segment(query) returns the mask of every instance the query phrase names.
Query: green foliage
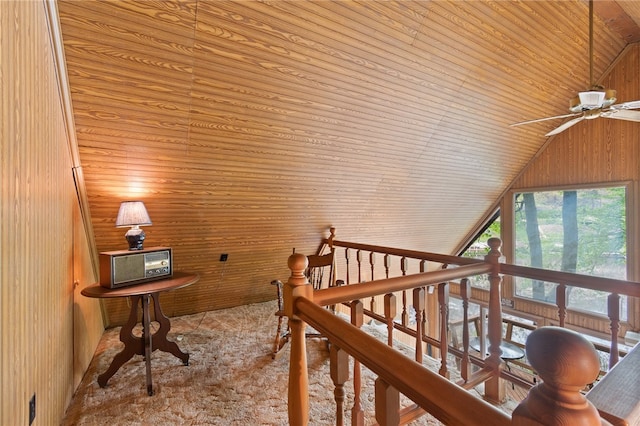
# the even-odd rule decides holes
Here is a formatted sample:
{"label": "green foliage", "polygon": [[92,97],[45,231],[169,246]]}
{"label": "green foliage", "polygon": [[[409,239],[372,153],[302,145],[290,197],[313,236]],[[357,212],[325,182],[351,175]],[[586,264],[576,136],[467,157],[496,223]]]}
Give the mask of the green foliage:
{"label": "green foliage", "polygon": [[[624,187],[578,190],[578,261],[577,272],[591,275],[624,278],[623,267],[626,263],[626,204]],[[562,191],[535,192],[538,215],[539,229],[543,255],[543,268],[553,270],[561,270],[563,249],[562,203]],[[529,258],[529,248],[526,236],[524,215],[517,212],[515,221],[516,229],[516,263],[526,265]]]}
{"label": "green foliage", "polygon": [[[624,187],[577,190],[577,205],[576,216],[578,227],[576,238],[578,242],[576,272],[580,274],[626,279],[626,193]],[[537,212],[538,228],[543,257],[542,268],[554,270],[562,270],[563,260],[564,231],[562,214],[563,202],[563,191],[546,191],[535,193]],[[606,313],[606,294],[582,289],[570,289],[570,306],[587,310]],[[529,266],[530,256],[524,214],[516,210],[515,224],[516,240],[515,245],[516,263]],[[532,297],[549,302],[555,302],[555,284],[545,282],[543,295],[536,296],[533,291],[534,283],[529,280],[519,279],[516,285],[516,294],[526,297]]]}
{"label": "green foliage", "polygon": [[[578,248],[576,273],[622,279],[626,279],[627,232],[626,227],[626,187],[613,187],[576,190],[577,196]],[[564,231],[562,214],[563,202],[563,190],[534,192],[540,242],[543,256],[542,268],[561,271],[562,265]],[[526,221],[522,201],[522,195],[517,194],[515,210],[515,263],[530,266],[531,257],[526,229]],[[606,293],[571,287],[569,295],[569,303],[570,307],[598,313],[607,313]],[[551,303],[555,302],[555,283],[534,283],[531,279],[516,279],[516,295],[535,299]],[[461,256],[483,258],[490,251],[487,242],[491,237],[501,237],[501,223],[499,215],[475,240]],[[472,277],[472,286],[488,289],[488,281],[482,276]],[[622,299],[622,317],[626,318],[626,298]],[[534,296],[533,286],[538,286]]]}

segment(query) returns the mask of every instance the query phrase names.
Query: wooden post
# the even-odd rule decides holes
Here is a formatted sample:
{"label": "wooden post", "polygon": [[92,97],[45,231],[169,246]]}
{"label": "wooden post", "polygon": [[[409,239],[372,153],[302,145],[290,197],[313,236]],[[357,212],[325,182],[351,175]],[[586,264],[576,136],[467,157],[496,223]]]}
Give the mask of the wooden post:
{"label": "wooden post", "polygon": [[288,316],[291,334],[290,363],[288,397],[288,410],[289,424],[295,426],[307,426],[309,419],[308,374],[307,365],[305,332],[306,324],[295,315],[294,302],[296,297],[305,297],[311,299],[313,295],[313,289],[304,274],[309,262],[305,255],[293,253],[288,260],[288,266],[291,271],[291,275],[284,288],[284,313]]}
{"label": "wooden post", "polygon": [[517,406],[512,415],[512,424],[516,426],[556,426],[565,425],[598,426],[610,423],[602,420],[596,408],[581,392],[584,387],[597,379],[600,369],[598,355],[593,345],[585,338],[576,332],[558,327],[542,327],[533,331],[526,340],[526,354],[529,362],[543,380],[531,389],[527,397]]}
{"label": "wooden post", "polygon": [[488,311],[487,332],[489,344],[488,351],[489,355],[486,359],[486,365],[493,371],[493,375],[489,380],[485,382],[485,399],[493,403],[500,403],[505,399],[506,395],[505,383],[500,378],[500,371],[503,365],[500,346],[502,338],[502,325],[501,284],[502,278],[500,274],[500,262],[501,254],[500,250],[501,242],[500,238],[491,238],[487,241],[490,248],[489,252],[485,257],[485,261],[493,265],[492,271],[488,275],[490,285]]}
{"label": "wooden post", "polygon": [[[351,421],[352,426],[364,426],[364,412],[361,403],[361,369],[359,360],[354,359],[353,369],[354,368],[353,378],[354,396],[354,401],[351,413],[352,423]],[[351,324],[358,328],[361,328],[363,324],[364,314],[364,308],[362,303],[360,300],[356,300],[351,303]]]}

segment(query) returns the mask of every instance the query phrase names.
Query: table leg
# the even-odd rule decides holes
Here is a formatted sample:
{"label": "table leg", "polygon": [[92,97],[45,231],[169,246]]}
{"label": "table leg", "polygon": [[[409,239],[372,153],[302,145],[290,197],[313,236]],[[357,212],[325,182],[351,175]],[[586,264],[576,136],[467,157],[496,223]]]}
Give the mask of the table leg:
{"label": "table leg", "polygon": [[[151,366],[151,355],[156,349],[170,353],[182,360],[184,365],[189,365],[189,354],[182,351],[175,342],[167,340],[167,336],[170,329],[170,321],[162,312],[159,301],[159,293],[150,293],[150,294],[131,296],[131,307],[130,316],[120,332],[120,340],[124,345],[124,349],[116,355],[107,370],[97,377],[100,387],[105,387],[108,381],[118,370],[124,364],[135,355],[141,355],[145,357],[146,378],[147,392],[151,397],[154,393],[152,385]],[[133,330],[138,321],[138,303],[142,304],[142,315],[143,337],[138,337],[133,334]],[[150,330],[151,316],[149,306],[151,297],[153,305],[155,321],[159,323],[159,328],[154,334]]]}
{"label": "table leg", "polygon": [[116,373],[119,368],[136,354],[143,355],[143,343],[141,339],[133,335],[133,329],[138,321],[138,302],[142,296],[131,296],[131,309],[129,318],[120,331],[120,340],[124,345],[124,349],[115,356],[107,370],[102,374],[98,376],[98,383],[101,387],[105,387],[109,379]]}
{"label": "table leg", "polygon": [[170,353],[182,360],[184,365],[189,365],[189,354],[181,351],[177,344],[174,342],[167,340],[167,335],[171,328],[169,319],[162,312],[159,301],[159,293],[152,293],[151,297],[153,300],[153,304],[155,316],[155,320],[159,323],[159,328],[153,336],[154,340],[154,346],[153,350],[157,349],[166,352]]}
{"label": "table leg", "polygon": [[152,334],[150,328],[149,296],[148,294],[142,295],[143,317],[143,329],[144,351],[146,374],[147,393],[151,397],[154,393],[152,385],[151,366],[151,355],[153,351],[152,342]]}

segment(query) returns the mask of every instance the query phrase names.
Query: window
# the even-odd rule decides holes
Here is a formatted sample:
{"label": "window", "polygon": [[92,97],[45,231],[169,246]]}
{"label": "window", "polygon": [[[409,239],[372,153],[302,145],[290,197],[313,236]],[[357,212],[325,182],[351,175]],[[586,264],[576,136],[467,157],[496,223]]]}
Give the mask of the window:
{"label": "window", "polygon": [[[626,229],[626,188],[622,186],[595,188],[528,192],[515,194],[515,264],[560,271],[620,279],[626,279],[627,234]],[[568,307],[575,309],[602,314],[607,314],[607,292],[568,287]],[[515,291],[517,296],[544,302],[555,303],[555,284],[522,278],[515,280]],[[626,297],[622,297],[621,317],[626,318]]]}
{"label": "window", "polygon": [[[464,257],[477,258],[483,259],[489,252],[488,240],[493,237],[500,238],[501,233],[500,222],[500,211],[498,210],[494,215],[480,231],[466,248],[462,252],[460,256]],[[484,274],[470,277],[470,282],[472,286],[489,290],[489,282],[486,275]]]}

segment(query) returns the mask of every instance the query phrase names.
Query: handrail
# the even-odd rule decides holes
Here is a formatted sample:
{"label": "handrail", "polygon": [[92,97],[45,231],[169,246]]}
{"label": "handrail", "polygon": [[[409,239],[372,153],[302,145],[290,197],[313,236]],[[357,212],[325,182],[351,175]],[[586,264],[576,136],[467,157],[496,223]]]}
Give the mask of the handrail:
{"label": "handrail", "polygon": [[[611,332],[610,367],[618,362],[617,342],[620,318],[618,309],[620,294],[640,298],[640,283],[501,263],[500,240],[495,238],[489,240],[490,252],[483,260],[334,240],[336,230],[332,230],[330,238],[323,240],[333,249],[344,248],[346,261],[346,285],[313,291],[306,286],[302,272],[304,255],[292,255],[288,262],[292,275],[287,285],[289,294],[287,314],[295,329],[302,330],[306,321],[332,342],[333,347],[352,355],[357,363],[362,363],[379,376],[379,381],[401,392],[437,418],[456,424],[477,424],[477,411],[469,419],[461,420],[456,416],[466,416],[458,403],[453,407],[441,402],[432,406],[434,400],[428,389],[412,383],[415,374],[426,374],[432,386],[438,386],[438,392],[451,386],[461,391],[467,404],[468,393],[458,386],[470,387],[485,382],[485,400],[481,403],[493,407],[487,401],[499,401],[503,399],[504,384],[500,384],[499,377],[513,379],[504,369],[500,350],[502,313],[500,299],[501,275],[510,275],[536,279],[559,284],[556,290],[559,324],[563,328],[567,310],[566,289],[570,286],[609,292],[608,311]],[[474,276],[487,273],[490,283],[488,307],[489,316],[486,333],[489,341],[487,358],[469,357],[467,331],[462,350],[452,349],[448,343],[448,295],[450,282]],[[388,346],[374,338],[364,336],[360,330],[326,312],[321,306],[333,306],[341,303],[350,304],[354,316],[354,306],[360,306],[360,312],[387,324],[389,346],[394,328],[414,337],[416,345],[425,343],[438,351],[442,365],[439,372],[418,373],[411,368],[406,369],[407,359]],[[298,331],[299,337],[292,340],[290,388],[290,412],[301,413],[305,413],[304,389],[296,386],[304,386],[306,371],[306,361],[303,362],[304,344],[303,331]],[[416,314],[414,324],[424,324],[424,302],[415,303],[424,299],[427,288],[437,288],[437,303],[439,327],[435,335],[427,335],[419,325],[413,330],[406,326],[407,290],[413,290],[413,310]],[[460,373],[463,379],[456,385],[449,381],[446,362],[448,352],[461,357],[462,364],[468,367],[471,361],[482,369],[470,375]],[[349,249],[356,250],[357,283],[351,283],[349,279],[349,263],[351,255]],[[395,293],[402,293],[402,323],[395,322]],[[392,269],[391,255],[399,257],[402,276],[389,277]],[[420,273],[407,274],[407,259],[420,259]],[[425,272],[427,262],[441,263],[445,268]],[[534,386],[539,397],[550,392],[551,380],[546,387]],[[384,315],[379,315],[377,296],[384,295]],[[360,269],[371,269],[370,281],[363,282]],[[338,394],[346,379],[343,374],[334,383]],[[416,347],[416,366],[421,368],[421,348]],[[370,299],[370,310],[362,312],[362,299]],[[376,264],[375,259],[378,254],[384,254],[384,263]],[[385,279],[373,278],[376,270],[380,270]],[[538,417],[534,412],[520,411],[526,416]],[[392,409],[396,402],[391,402],[384,410]],[[363,320],[352,318],[354,325]],[[580,383],[580,390],[589,383]],[[342,410],[337,398],[337,410]],[[380,395],[386,395],[386,386]],[[402,365],[401,372],[395,363]],[[362,251],[370,253],[362,257]],[[376,407],[378,391],[376,384]],[[579,399],[579,394],[571,397]]]}
{"label": "handrail", "polygon": [[[554,283],[563,283],[570,286],[602,291],[640,298],[640,282],[616,279],[549,270],[527,266],[504,263],[500,263],[500,273]],[[483,264],[483,260],[479,259],[402,249],[390,247],[356,243],[337,240],[332,240],[333,247],[341,247],[392,255],[450,265],[460,265]]]}
{"label": "handrail", "polygon": [[521,277],[535,279],[555,283],[563,283],[571,286],[594,290],[605,291],[611,293],[623,294],[629,296],[640,297],[640,282],[629,281],[623,280],[557,271],[548,270],[526,266],[502,263],[500,267],[501,273]]}
{"label": "handrail", "polygon": [[[420,360],[414,361],[313,302],[313,289],[303,273],[308,263],[306,256],[293,253],[288,262],[291,272],[285,291],[285,309],[290,320],[292,333],[289,384],[289,420],[292,425],[307,425],[309,420],[308,377],[304,332],[305,324],[310,325],[331,341],[331,375],[335,386],[334,393],[337,405],[337,424],[343,425],[344,384],[348,377],[344,367],[348,364],[347,354],[376,374],[376,418],[383,425],[399,424],[399,392],[411,399],[419,407],[446,424],[535,426],[565,424],[568,418],[582,424],[608,424],[601,420],[597,409],[579,392],[598,375],[599,367],[596,351],[586,339],[577,333],[558,327],[544,327],[531,333],[527,341],[527,355],[543,381],[532,389],[528,398],[519,405],[512,417],[484,400],[471,396],[467,391],[423,366]],[[490,380],[502,369],[496,364],[488,363],[480,375]],[[490,277],[496,278],[491,256],[486,259],[490,264]],[[408,406],[409,411],[402,409],[403,413],[418,413]],[[490,352],[494,355],[495,350],[490,346]],[[488,337],[493,340],[490,328]],[[494,241],[491,248],[498,248]]]}
{"label": "handrail", "polygon": [[[483,263],[481,259],[468,258],[456,256],[412,250],[379,246],[374,245],[332,240],[333,246],[335,246],[360,250],[382,253],[404,257],[430,261],[444,264],[455,265],[465,265]],[[328,238],[322,241],[329,242]]]}
{"label": "handrail", "polygon": [[[607,304],[608,309],[607,314],[610,323],[609,330],[610,347],[606,349],[609,353],[609,368],[619,361],[618,336],[621,326],[621,322],[619,305],[621,296],[626,296],[640,298],[640,282],[631,281],[549,270],[526,266],[498,262],[500,239],[492,239],[495,246],[493,259],[491,263],[495,266],[494,274],[500,274],[533,279],[557,284],[556,290],[557,322],[559,326],[565,327],[567,316],[569,310],[567,292],[569,287],[580,288],[605,292],[609,293]],[[361,255],[362,250],[370,252],[371,279],[370,284],[374,281],[374,254],[383,254],[385,259],[385,276],[389,278],[390,255],[401,259],[402,275],[406,275],[407,259],[420,260],[420,270],[424,271],[426,262],[440,263],[447,268],[453,265],[461,265],[482,264],[484,260],[445,255],[433,253],[341,241],[335,239],[335,229],[333,229],[329,240],[334,250],[339,247],[344,249],[348,267],[349,249],[355,249],[357,254],[358,281],[360,281]],[[350,284],[348,270],[346,284]],[[371,301],[373,310],[374,297]],[[403,289],[403,304],[405,294]]]}
{"label": "handrail", "polygon": [[323,306],[346,302],[367,297],[404,290],[410,289],[421,286],[431,285],[484,273],[488,273],[492,269],[491,265],[482,262],[478,264],[472,264],[455,268],[421,273],[411,275],[378,280],[365,283],[353,284],[345,286],[327,288],[315,291],[313,297],[314,302]]}
{"label": "handrail", "polygon": [[[331,342],[351,355],[385,381],[445,424],[463,424],[467,425],[478,424],[480,418],[483,425],[492,426],[511,425],[511,419],[507,414],[479,398],[473,397],[465,390],[414,361],[408,359],[400,353],[305,298],[295,298],[294,309],[298,317],[316,329]],[[464,400],[464,404],[458,403]]]}

